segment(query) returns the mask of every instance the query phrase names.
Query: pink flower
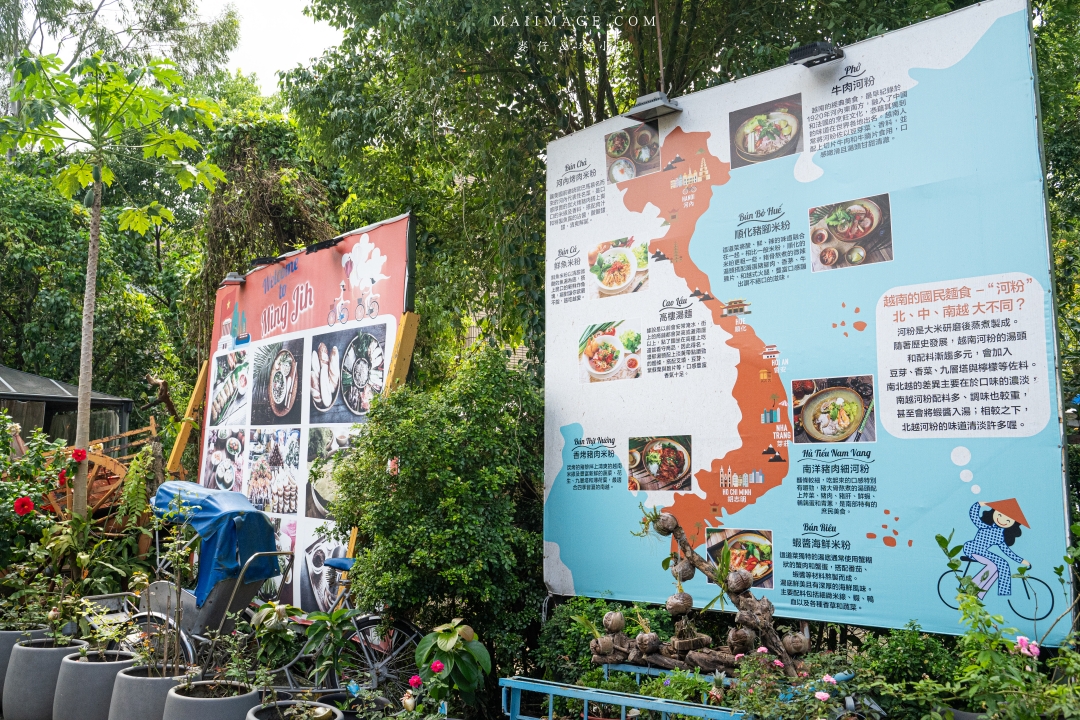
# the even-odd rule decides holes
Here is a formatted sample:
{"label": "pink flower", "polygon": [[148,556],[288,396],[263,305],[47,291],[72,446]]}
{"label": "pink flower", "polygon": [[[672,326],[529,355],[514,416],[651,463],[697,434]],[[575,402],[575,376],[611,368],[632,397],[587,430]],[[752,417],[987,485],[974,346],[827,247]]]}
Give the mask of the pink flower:
{"label": "pink flower", "polygon": [[799,677],[804,677],[802,678],[808,677],[808,673],[803,671],[801,671],[798,673]]}
{"label": "pink flower", "polygon": [[422,684],[422,678],[418,675],[413,675],[408,682],[410,686],[414,689],[418,689]]}
{"label": "pink flower", "polygon": [[444,665],[440,660],[436,660],[430,665],[432,672],[437,673],[441,673],[444,669]]}
{"label": "pink flower", "polygon": [[744,657],[744,654],[740,653],[734,656],[734,659],[737,661]]}
{"label": "pink flower", "polygon": [[399,458],[395,457],[388,460],[387,467],[387,472],[392,475],[399,475]]}
{"label": "pink flower", "polygon": [[763,646],[758,648],[756,651],[758,653],[767,653],[769,652],[767,648]]}
{"label": "pink flower", "polygon": [[1026,636],[1017,636],[1016,641],[1016,647],[1020,653],[1032,657],[1038,657],[1040,653],[1040,649],[1037,642],[1029,640]]}
{"label": "pink flower", "polygon": [[773,664],[778,667],[782,668],[784,667],[784,663],[778,659],[774,659]]}
{"label": "pink flower", "polygon": [[835,685],[838,683],[833,676],[827,674],[822,677],[822,681],[828,683]]}
{"label": "pink flower", "polygon": [[71,458],[76,462],[82,462],[86,460],[87,456],[87,450],[80,448],[76,448],[72,450]]}
{"label": "pink flower", "polygon": [[819,691],[814,694],[818,700],[823,702],[829,700],[831,696],[828,692]]}

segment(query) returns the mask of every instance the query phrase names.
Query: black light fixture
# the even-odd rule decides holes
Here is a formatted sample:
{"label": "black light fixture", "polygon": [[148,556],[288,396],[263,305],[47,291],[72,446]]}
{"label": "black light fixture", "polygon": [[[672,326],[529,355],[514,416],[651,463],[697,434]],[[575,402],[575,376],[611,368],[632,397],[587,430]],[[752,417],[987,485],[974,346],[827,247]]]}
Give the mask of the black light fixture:
{"label": "black light fixture", "polygon": [[642,122],[647,122],[668,114],[678,113],[682,111],[677,102],[669,99],[665,92],[657,92],[638,97],[636,105],[627,112],[623,116]]}
{"label": "black light fixture", "polygon": [[789,51],[788,58],[788,64],[801,64],[808,68],[844,58],[844,53],[842,48],[829,42],[823,41],[819,41],[794,48]]}

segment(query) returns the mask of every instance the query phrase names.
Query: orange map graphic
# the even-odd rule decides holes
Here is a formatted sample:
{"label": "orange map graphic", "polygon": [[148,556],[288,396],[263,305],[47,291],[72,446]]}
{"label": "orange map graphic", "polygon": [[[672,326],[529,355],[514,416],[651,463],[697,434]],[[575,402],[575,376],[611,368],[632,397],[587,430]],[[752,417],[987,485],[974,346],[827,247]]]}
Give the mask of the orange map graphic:
{"label": "orange map graphic", "polygon": [[[752,327],[733,312],[740,304],[714,297],[708,275],[695,265],[689,255],[690,241],[699,219],[709,207],[714,187],[728,182],[730,166],[709,153],[707,145],[708,132],[688,133],[677,127],[664,140],[661,152],[662,171],[618,185],[626,191],[622,202],[632,212],[643,212],[648,203],[658,207],[669,228],[664,237],[650,242],[650,253],[660,252],[672,262],[676,275],[685,280],[688,288],[710,312],[714,323],[731,335],[726,344],[740,353],[733,396],[742,413],[737,429],[742,446],[712,461],[710,470],[700,470],[695,477],[706,498],[688,493],[678,494],[673,505],[667,509],[699,544],[704,542],[704,525],[719,525],[722,513],[731,514],[755,502],[760,496],[781,484],[789,469],[788,442],[791,436],[784,385],[774,364],[777,351],[758,337]],[[744,473],[763,473],[764,481],[732,487]],[[779,422],[762,422],[765,410],[779,410]]]}

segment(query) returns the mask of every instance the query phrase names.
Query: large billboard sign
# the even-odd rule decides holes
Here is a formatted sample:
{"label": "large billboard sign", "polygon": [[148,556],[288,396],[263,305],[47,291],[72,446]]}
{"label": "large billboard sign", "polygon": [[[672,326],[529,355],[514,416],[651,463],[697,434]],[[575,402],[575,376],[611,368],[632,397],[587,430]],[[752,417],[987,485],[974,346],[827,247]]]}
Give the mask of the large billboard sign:
{"label": "large billboard sign", "polygon": [[207,487],[243,493],[257,507],[270,515],[277,530],[279,550],[295,550],[294,572],[280,591],[281,598],[308,611],[330,608],[337,589],[322,565],[327,557],[344,557],[347,548],[319,531],[333,522],[329,507],[337,491],[329,477],[337,452],[347,446],[355,424],[364,422],[373,397],[381,393],[388,379],[398,327],[407,308],[410,265],[410,216],[404,215],[280,257],[249,272],[241,281],[228,279],[217,292],[213,344],[198,480]]}
{"label": "large billboard sign", "polygon": [[[1068,541],[1046,202],[1028,8],[1023,0],[995,0],[845,48],[843,59],[811,67],[794,64],[677,99],[681,111],[647,122],[615,117],[548,146],[545,578],[552,592],[661,602],[673,589],[673,578],[660,567],[670,544],[633,535],[645,506],[676,514],[700,551],[716,557],[725,546],[783,616],[895,627],[915,618],[928,630],[957,633],[956,585],[933,538],[940,532],[965,544],[964,569],[980,578],[988,608],[1030,635],[1069,605],[1071,589],[1062,590],[1054,573]],[[702,603],[717,593],[700,574],[686,588]],[[1068,626],[1060,623],[1050,639],[1060,640]],[[1013,579],[1022,564],[1033,579]]]}

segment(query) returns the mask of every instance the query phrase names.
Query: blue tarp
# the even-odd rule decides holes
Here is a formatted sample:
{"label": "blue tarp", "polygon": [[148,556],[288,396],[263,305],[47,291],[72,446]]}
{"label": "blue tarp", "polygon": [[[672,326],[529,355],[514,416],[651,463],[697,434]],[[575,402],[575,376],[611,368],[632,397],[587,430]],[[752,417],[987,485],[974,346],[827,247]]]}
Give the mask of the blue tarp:
{"label": "blue tarp", "polygon": [[[160,517],[176,513],[179,506],[192,527],[202,539],[199,561],[198,581],[195,594],[198,607],[202,606],[213,587],[221,580],[238,577],[242,564],[256,552],[272,552],[277,550],[275,532],[268,517],[253,506],[242,493],[208,489],[192,482],[170,481],[160,486],[154,498],[154,511]],[[256,559],[248,568],[244,578],[245,583],[264,580],[280,575],[276,556]]]}

